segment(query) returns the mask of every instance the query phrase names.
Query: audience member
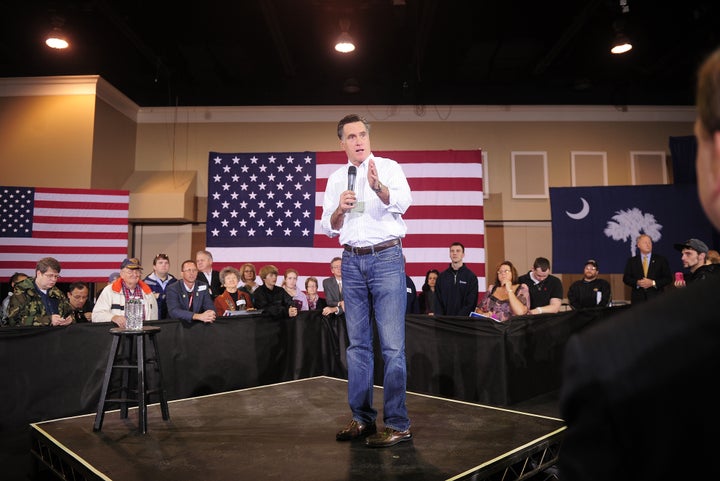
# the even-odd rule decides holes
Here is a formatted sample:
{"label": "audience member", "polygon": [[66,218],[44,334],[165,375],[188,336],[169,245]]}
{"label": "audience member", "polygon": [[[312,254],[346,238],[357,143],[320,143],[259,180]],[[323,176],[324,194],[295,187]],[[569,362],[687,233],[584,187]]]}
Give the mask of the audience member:
{"label": "audience member", "polygon": [[496,272],[496,276],[493,282],[489,287],[482,300],[475,310],[475,312],[494,319],[501,322],[507,321],[513,317],[527,314],[530,307],[530,298],[527,285],[518,281],[518,276],[517,271],[513,264],[509,261],[504,261],[498,265]]}
{"label": "audience member", "polygon": [[143,321],[158,320],[158,313],[157,302],[153,293],[149,286],[141,280],[142,267],[138,258],[127,258],[122,261],[120,268],[120,277],[103,289],[99,295],[92,313],[92,322],[112,322],[122,329],[126,328],[127,320],[125,313],[125,304],[128,299],[143,299]]}
{"label": "audience member", "polygon": [[305,281],[306,296],[308,300],[308,306],[309,310],[323,310],[327,305],[326,300],[318,295],[318,281],[316,277],[310,276]]}
{"label": "audience member", "polygon": [[111,284],[120,277],[120,272],[111,272],[113,273],[109,274],[108,281],[106,285],[110,285]]}
{"label": "audience member", "polygon": [[419,304],[420,312],[432,316],[435,314],[437,301],[436,296],[436,283],[440,274],[437,269],[432,269],[427,271],[424,284],[423,284],[421,292],[419,296]]}
{"label": "audience member", "polygon": [[204,323],[213,323],[217,315],[208,283],[197,281],[200,273],[194,260],[186,260],[181,265],[181,277],[177,282],[170,285],[166,291],[168,312],[170,319],[180,319],[186,326],[191,326],[194,320]]}
{"label": "audience member", "polygon": [[341,315],[344,310],[344,304],[342,294],[342,272],[341,274],[342,261],[341,257],[336,257],[332,259],[330,264],[332,276],[323,280],[323,289],[327,305],[322,311],[325,316],[332,314]]}
{"label": "audience member", "polygon": [[166,301],[166,288],[178,280],[173,275],[169,273],[170,266],[169,255],[161,253],[156,255],[153,261],[153,272],[146,276],[144,280],[146,284],[150,287],[154,294],[158,305],[159,319],[164,319],[168,318],[168,311]]}
{"label": "audience member", "polygon": [[441,273],[436,284],[436,314],[452,316],[467,316],[476,309],[478,298],[478,283],[477,276],[464,263],[465,249],[463,243],[455,242],[449,246],[449,254],[451,262],[446,270]]}
{"label": "audience member", "polygon": [[291,297],[283,288],[276,286],[278,271],[274,265],[265,265],[260,270],[260,276],[263,284],[255,290],[255,307],[274,318],[294,317],[298,315],[298,310],[295,306]]}
{"label": "audience member", "polygon": [[711,249],[707,252],[706,259],[706,263],[713,264],[720,264],[720,254],[717,250]]}
{"label": "audience member", "polygon": [[682,253],[681,260],[685,269],[689,269],[690,274],[674,281],[674,286],[680,288],[697,281],[708,279],[711,276],[717,275],[718,271],[715,265],[705,263],[708,250],[706,243],[698,239],[692,238],[683,243],[674,244],[674,248]]}
{"label": "audience member", "polygon": [[527,285],[530,293],[530,314],[557,313],[562,305],[562,299],[564,293],[562,283],[559,278],[551,274],[551,268],[550,261],[544,257],[537,257],[534,261],[532,270],[525,274],[519,277],[518,281]]}
{"label": "audience member", "polygon": [[652,252],[652,238],[646,234],[642,234],[636,238],[636,245],[640,253],[627,260],[623,276],[623,282],[632,289],[631,294],[631,303],[645,302],[657,296],[664,291],[664,288],[672,282],[672,276],[667,259],[661,255]]}
{"label": "audience member", "polygon": [[211,298],[214,300],[218,295],[222,294],[223,288],[220,281],[219,272],[213,268],[213,258],[212,253],[206,250],[201,250],[196,253],[196,258],[195,263],[198,270],[197,281],[209,285]]}
{"label": "audience member", "polygon": [[304,292],[297,288],[298,274],[297,270],[290,268],[285,271],[282,286],[294,301],[294,305],[301,311],[309,311],[308,300]]}
{"label": "audience member", "polygon": [[94,303],[89,298],[89,288],[87,284],[83,282],[73,282],[68,287],[67,298],[73,310],[72,314],[76,323],[89,322],[92,320],[92,312],[94,308]]}
{"label": "audience member", "polygon": [[584,268],[583,279],[577,281],[572,284],[568,291],[568,302],[573,309],[578,309],[594,307],[605,307],[609,305],[611,301],[611,287],[608,281],[598,277],[599,273],[599,267],[595,260],[591,259],[586,261]]}
{"label": "audience member", "polygon": [[60,277],[61,265],[54,257],[40,258],[36,265],[34,278],[29,277],[15,284],[8,308],[8,326],[62,326],[70,324],[74,321],[72,314],[72,308],[69,303],[66,296],[56,285]]}
{"label": "audience member", "polygon": [[8,293],[5,299],[3,300],[0,315],[0,326],[6,325],[8,321],[8,313],[9,303],[13,293],[14,286],[18,283],[28,278],[26,274],[18,272],[15,272],[10,278],[9,286],[10,288]]}
{"label": "audience member", "polygon": [[[706,281],[693,283],[685,289],[672,290],[656,300],[627,310],[581,331],[570,338],[565,350],[563,379],[560,395],[560,414],[567,425],[559,455],[559,477],[564,481],[594,481],[621,480],[648,481],[692,479],[694,475],[692,462],[698,462],[711,478],[718,444],[713,440],[720,426],[720,412],[716,409],[713,383],[720,369],[718,315],[720,308],[720,278],[712,277]],[[716,50],[702,66],[698,77],[696,134],[697,142],[696,167],[700,202],[714,226],[720,229],[720,80],[720,50]]]}
{"label": "audience member", "polygon": [[255,266],[251,263],[246,263],[241,266],[240,271],[242,274],[242,280],[243,284],[242,289],[248,293],[253,298],[255,290],[261,285],[255,281],[257,276]]}
{"label": "audience member", "polygon": [[226,311],[235,311],[254,310],[254,306],[250,295],[239,287],[239,283],[242,276],[239,270],[231,266],[226,266],[221,270],[219,274],[222,286],[224,287],[224,292],[215,298],[214,304],[217,316],[223,316]]}
{"label": "audience member", "polygon": [[415,285],[411,277],[406,274],[406,289],[407,293],[406,314],[417,314],[420,312],[419,308],[419,304],[417,292]]}

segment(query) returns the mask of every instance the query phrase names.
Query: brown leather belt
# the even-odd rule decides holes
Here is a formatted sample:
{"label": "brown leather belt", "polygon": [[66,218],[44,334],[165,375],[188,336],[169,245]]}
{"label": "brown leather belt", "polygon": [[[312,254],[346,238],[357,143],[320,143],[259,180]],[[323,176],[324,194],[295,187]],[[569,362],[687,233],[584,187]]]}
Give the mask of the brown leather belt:
{"label": "brown leather belt", "polygon": [[397,238],[392,240],[387,241],[370,246],[357,247],[353,247],[348,245],[347,244],[343,245],[345,251],[351,252],[357,255],[365,255],[381,251],[395,246],[401,243],[400,239]]}

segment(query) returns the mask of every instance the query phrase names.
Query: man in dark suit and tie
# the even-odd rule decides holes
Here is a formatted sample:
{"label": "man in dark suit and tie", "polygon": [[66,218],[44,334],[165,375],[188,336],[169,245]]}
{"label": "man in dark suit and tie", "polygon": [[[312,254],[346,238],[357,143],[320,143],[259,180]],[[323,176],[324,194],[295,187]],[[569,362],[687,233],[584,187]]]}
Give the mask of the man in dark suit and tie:
{"label": "man in dark suit and tie", "polygon": [[213,269],[213,256],[208,250],[201,250],[196,253],[196,258],[195,262],[199,271],[198,276],[198,282],[205,283],[210,286],[210,295],[213,300],[225,291],[220,280],[219,271]]}
{"label": "man in dark suit and tie", "polygon": [[636,243],[639,254],[628,259],[624,270],[623,283],[632,288],[631,303],[633,304],[650,300],[663,292],[664,288],[672,282],[672,276],[667,259],[660,255],[652,252],[652,240],[649,235],[643,234],[637,237]]}
{"label": "man in dark suit and tie", "polygon": [[339,256],[332,259],[330,264],[333,277],[329,277],[323,280],[323,288],[327,305],[323,310],[323,315],[328,316],[326,315],[334,314],[339,315],[343,313],[342,282],[342,274],[341,272],[342,260]]}
{"label": "man in dark suit and tie", "polygon": [[167,298],[168,316],[172,319],[178,319],[190,326],[194,320],[206,323],[212,323],[216,318],[216,311],[207,283],[197,282],[198,268],[194,261],[187,260],[182,263],[180,280],[168,286],[167,291]]}

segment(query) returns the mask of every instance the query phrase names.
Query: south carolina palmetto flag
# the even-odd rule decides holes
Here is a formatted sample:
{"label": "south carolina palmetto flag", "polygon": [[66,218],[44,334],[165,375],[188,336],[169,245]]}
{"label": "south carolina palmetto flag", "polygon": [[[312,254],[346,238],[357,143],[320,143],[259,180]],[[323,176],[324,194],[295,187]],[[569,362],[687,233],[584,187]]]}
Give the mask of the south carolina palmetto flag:
{"label": "south carolina palmetto flag", "polygon": [[[328,176],[348,161],[345,152],[298,152],[222,153],[210,152],[209,157],[207,247],[212,253],[218,270],[229,264],[237,267],[246,262],[252,262],[258,271],[265,263],[277,266],[281,277],[287,268],[295,268],[300,273],[298,285],[304,288],[304,279],[309,276],[317,277],[322,289],[322,280],[330,275],[330,259],[343,253],[337,238],[327,238],[320,226],[323,197]],[[466,246],[466,264],[478,275],[481,292],[485,289],[485,260],[481,150],[465,151],[375,151],[375,155],[394,159],[401,165],[411,187],[413,203],[403,217],[409,228],[403,242],[407,271],[419,291],[429,268],[444,270],[449,265],[449,245],[457,240]]]}
{"label": "south carolina palmetto flag", "polygon": [[680,185],[659,185],[550,188],[551,213],[552,217],[553,271],[559,273],[581,273],[588,258],[597,260],[601,274],[622,273],[628,258],[636,255],[635,240],[639,234],[648,234],[653,241],[653,252],[666,256],[673,271],[681,271],[680,253],[673,248],[673,244],[683,242],[690,238],[699,238],[711,246],[715,234],[700,205],[695,185],[684,184]]}

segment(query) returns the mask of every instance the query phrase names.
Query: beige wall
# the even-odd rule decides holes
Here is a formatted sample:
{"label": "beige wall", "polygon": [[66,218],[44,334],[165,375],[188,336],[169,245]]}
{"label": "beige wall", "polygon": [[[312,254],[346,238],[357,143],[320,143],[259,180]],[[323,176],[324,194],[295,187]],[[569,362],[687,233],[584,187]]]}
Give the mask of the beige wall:
{"label": "beige wall", "polygon": [[124,182],[134,171],[136,145],[136,126],[135,122],[116,110],[101,99],[97,99],[92,150],[92,188],[105,189],[121,189]]}
{"label": "beige wall", "polygon": [[0,158],[2,162],[2,184],[7,185],[49,187],[68,187],[91,188],[92,158],[95,107],[95,95],[67,96],[0,97]]}

